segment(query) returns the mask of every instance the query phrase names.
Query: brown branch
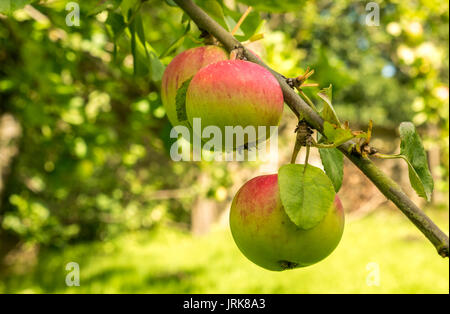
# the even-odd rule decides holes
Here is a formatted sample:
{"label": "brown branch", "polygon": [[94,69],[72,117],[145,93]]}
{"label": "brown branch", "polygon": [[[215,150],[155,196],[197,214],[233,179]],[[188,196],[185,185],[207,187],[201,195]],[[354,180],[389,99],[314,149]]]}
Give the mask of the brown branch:
{"label": "brown branch", "polygon": [[[396,183],[385,174],[369,159],[358,154],[353,153],[350,148],[354,142],[350,141],[338,147],[377,187],[380,191],[400,209],[416,226],[428,239],[436,248],[439,254],[444,257],[449,257],[449,240],[447,235],[419,208],[413,203]],[[309,106],[302,99],[286,82],[286,78],[270,68],[258,58],[242,46],[242,44],[210,17],[191,0],[174,0],[191,18],[196,23],[198,27],[207,31],[219,40],[228,51],[241,47],[247,60],[258,64],[269,70],[275,77],[278,81],[282,89],[285,102],[296,115],[298,117],[302,114],[303,118],[307,121],[309,125],[323,134],[323,119]]]}

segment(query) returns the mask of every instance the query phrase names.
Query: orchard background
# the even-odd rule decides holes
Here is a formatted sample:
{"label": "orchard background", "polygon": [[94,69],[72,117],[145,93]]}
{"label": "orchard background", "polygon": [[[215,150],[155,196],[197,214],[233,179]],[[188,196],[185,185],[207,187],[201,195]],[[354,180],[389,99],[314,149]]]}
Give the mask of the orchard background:
{"label": "orchard background", "polygon": [[[200,30],[170,1],[107,0],[102,1],[40,1],[0,1],[0,200],[0,292],[244,292],[255,293],[298,292],[449,293],[448,259],[442,259],[412,224],[352,165],[346,161],[344,184],[339,194],[346,212],[346,227],[342,241],[334,253],[317,265],[288,272],[272,273],[253,265],[242,256],[233,242],[227,225],[230,203],[237,190],[247,180],[261,174],[275,173],[291,156],[296,118],[289,110],[285,110],[279,132],[279,157],[267,163],[243,162],[173,162],[169,157],[171,127],[161,102],[160,83],[165,66],[181,51],[201,45]],[[379,1],[379,26],[366,25],[367,1],[299,1],[287,2],[242,0],[206,1],[195,1],[208,9],[223,26],[231,27],[251,4],[254,8],[235,36],[243,42],[259,32],[265,37],[248,45],[270,66],[289,78],[304,73],[308,66],[316,71],[310,80],[324,87],[333,84],[333,103],[340,117],[356,129],[366,129],[370,118],[374,121],[373,146],[387,153],[397,153],[399,145],[397,126],[402,121],[413,121],[422,136],[435,182],[435,191],[431,203],[426,203],[409,188],[407,166],[397,161],[383,161],[378,164],[407,191],[409,195],[448,235],[449,149],[449,104],[448,1]],[[67,287],[65,281],[69,261],[80,265],[80,286]],[[317,152],[312,148],[310,164],[321,165]],[[314,101],[319,88],[308,88],[306,92]],[[133,37],[129,25],[142,29]],[[75,12],[79,6],[79,26]]]}

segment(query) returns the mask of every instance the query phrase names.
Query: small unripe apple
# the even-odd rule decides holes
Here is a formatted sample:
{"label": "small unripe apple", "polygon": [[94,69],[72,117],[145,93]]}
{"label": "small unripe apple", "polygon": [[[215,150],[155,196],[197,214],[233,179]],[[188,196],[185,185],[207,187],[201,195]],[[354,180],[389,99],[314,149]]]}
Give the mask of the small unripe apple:
{"label": "small unripe apple", "polygon": [[177,55],[168,65],[163,75],[161,93],[162,101],[168,117],[173,126],[182,125],[188,125],[185,123],[181,123],[177,117],[176,106],[176,97],[177,91],[185,81],[191,78],[202,68],[212,63],[228,59],[228,55],[225,50],[217,46],[210,45],[189,49]]}
{"label": "small unripe apple", "polygon": [[[249,126],[254,128],[257,137],[248,141],[254,140],[269,134],[270,126],[278,126],[283,110],[283,96],[281,88],[275,77],[265,68],[255,63],[239,60],[228,60],[211,64],[199,70],[190,83],[186,95],[186,111],[189,122],[192,126],[194,118],[201,118],[201,132],[208,126],[218,126],[223,136],[225,136],[225,126],[238,127],[245,128]],[[257,127],[265,127],[265,134],[259,134]],[[237,147],[224,147],[229,150]],[[225,146],[225,140],[221,143]]]}
{"label": "small unripe apple", "polygon": [[230,226],[233,237],[238,247],[247,258],[256,264],[269,270],[278,271],[311,265],[327,257],[337,246],[342,236],[344,225],[344,214],[342,205],[337,195],[323,220],[317,225],[311,229],[305,230],[301,229],[294,224],[286,214],[281,202],[278,181],[278,174],[255,177],[243,185],[236,195],[231,206],[230,219]]}

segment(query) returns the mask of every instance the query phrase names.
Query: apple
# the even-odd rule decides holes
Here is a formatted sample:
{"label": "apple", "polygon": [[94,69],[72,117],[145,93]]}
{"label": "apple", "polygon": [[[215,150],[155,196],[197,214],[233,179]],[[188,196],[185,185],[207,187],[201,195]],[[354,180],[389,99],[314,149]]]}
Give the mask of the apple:
{"label": "apple", "polygon": [[231,205],[230,218],[230,226],[233,238],[239,249],[249,260],[266,269],[274,271],[278,271],[311,265],[327,257],[337,246],[342,236],[344,225],[344,214],[342,205],[337,195],[327,214],[321,222],[311,229],[305,230],[301,229],[294,224],[286,214],[281,202],[277,174],[255,177],[243,185],[236,195]]}
{"label": "apple", "polygon": [[[270,130],[269,126],[278,126],[283,110],[283,96],[281,88],[275,77],[266,69],[258,64],[241,60],[226,60],[213,63],[199,70],[190,83],[186,95],[186,110],[188,121],[192,126],[194,118],[201,118],[201,131],[210,126],[215,126],[219,128],[223,136],[222,145],[227,149],[236,149],[236,142],[231,146],[226,147],[225,136],[226,126],[247,128],[249,126],[254,128],[256,138],[247,137],[242,144],[246,144],[252,140],[256,140],[264,136],[268,137]],[[265,127],[265,132],[258,132],[259,127]],[[196,136],[202,137],[201,133]]]}
{"label": "apple", "polygon": [[182,125],[187,126],[186,122],[184,123],[178,119],[176,109],[176,97],[177,91],[185,81],[192,77],[202,68],[212,63],[228,59],[228,55],[226,51],[218,46],[209,45],[190,49],[189,49],[177,55],[169,64],[166,68],[162,78],[162,85],[161,92],[162,102],[172,126]]}

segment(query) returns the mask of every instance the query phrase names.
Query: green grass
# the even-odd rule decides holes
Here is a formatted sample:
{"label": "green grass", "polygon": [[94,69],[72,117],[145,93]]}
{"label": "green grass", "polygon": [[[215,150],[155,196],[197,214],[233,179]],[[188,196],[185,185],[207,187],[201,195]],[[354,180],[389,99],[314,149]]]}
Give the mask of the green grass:
{"label": "green grass", "polygon": [[[107,243],[100,242],[70,246],[61,251],[43,251],[36,266],[25,274],[8,276],[0,281],[0,292],[27,293],[233,293],[449,293],[449,260],[439,257],[434,248],[407,219],[397,212],[380,211],[361,220],[347,223],[342,241],[333,254],[323,261],[310,267],[282,272],[270,272],[256,266],[244,258],[235,245],[228,229],[219,229],[204,237],[194,237],[176,230],[161,228],[157,231],[128,234]],[[72,261],[79,263],[81,278],[79,287],[65,287],[65,264]],[[365,281],[369,273],[366,269],[368,263],[379,264],[380,286],[368,286]],[[428,212],[444,230],[448,233],[448,212],[440,211]]]}

